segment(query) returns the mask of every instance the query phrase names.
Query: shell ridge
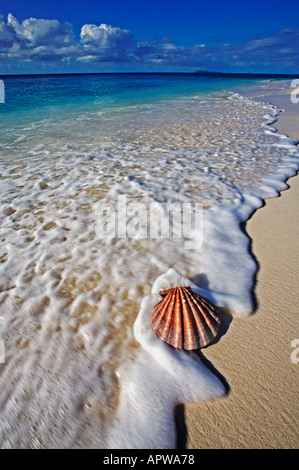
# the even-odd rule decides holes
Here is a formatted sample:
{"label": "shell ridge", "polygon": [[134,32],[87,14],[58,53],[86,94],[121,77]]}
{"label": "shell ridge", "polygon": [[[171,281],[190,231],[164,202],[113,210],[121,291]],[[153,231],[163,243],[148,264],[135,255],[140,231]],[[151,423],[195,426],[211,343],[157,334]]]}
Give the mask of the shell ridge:
{"label": "shell ridge", "polygon": [[181,294],[183,303],[182,314],[184,318],[184,333],[185,331],[184,340],[184,346],[189,349],[192,345],[193,350],[199,347],[199,342],[195,336],[196,320],[194,317],[194,313],[192,307],[188,301],[189,297],[189,291],[186,289],[182,289]]}
{"label": "shell ridge", "polygon": [[211,316],[216,322],[217,323],[219,323],[219,315],[215,307],[209,302],[198,294],[195,293],[191,291],[190,295],[197,306],[201,314],[206,318],[203,307],[208,311]]}
{"label": "shell ridge", "polygon": [[180,288],[177,288],[175,294],[174,315],[174,322],[175,328],[173,329],[174,335],[173,334],[174,337],[172,341],[172,345],[178,345],[179,348],[182,348],[184,343],[184,336],[183,321],[182,310],[181,295]]}
{"label": "shell ridge", "polygon": [[172,339],[173,333],[175,330],[174,318],[175,316],[175,292],[176,291],[172,290],[167,294],[168,302],[168,308],[167,317],[163,334],[164,339],[167,343],[172,345]]}
{"label": "shell ridge", "polygon": [[[218,323],[219,320],[219,314],[215,306],[211,304],[208,300],[202,297],[201,298],[202,302],[207,310],[209,310],[209,312],[213,318],[215,318]],[[198,295],[197,293],[196,295]]]}
{"label": "shell ridge", "polygon": [[171,295],[168,295],[162,299],[156,306],[154,309],[156,314],[156,319],[158,320],[162,319],[164,314],[170,309],[171,305]]}
{"label": "shell ridge", "polygon": [[158,335],[164,339],[165,333],[165,329],[167,332],[167,329],[171,323],[171,315],[166,313],[170,311],[172,299],[172,295],[168,294],[157,304],[153,310],[151,318],[152,325],[157,333],[158,330]]}
{"label": "shell ridge", "polygon": [[[191,307],[194,311],[194,314],[196,322],[199,328],[204,339],[201,343],[202,347],[209,343],[217,335],[220,325],[219,320],[219,316],[217,315],[216,310],[211,304],[206,301],[204,306],[201,302],[203,298],[197,294],[193,293],[193,298],[194,302],[197,307],[197,313],[195,308],[191,303]],[[204,309],[208,310],[209,315],[208,316],[206,310]]]}
{"label": "shell ridge", "polygon": [[191,286],[178,286],[158,292],[163,298],[153,309],[151,315],[151,323],[154,330],[159,337],[167,343],[177,348],[189,350],[196,349],[203,347],[210,343],[216,336],[219,330],[221,319],[216,307],[210,302],[198,294],[192,291]]}
{"label": "shell ridge", "polygon": [[175,333],[175,326],[173,320],[175,313],[175,303],[176,305],[175,292],[176,294],[175,287],[166,291],[161,291],[167,295],[160,301],[153,310],[151,319],[153,328],[161,339],[162,339],[173,346],[174,341],[172,339]]}

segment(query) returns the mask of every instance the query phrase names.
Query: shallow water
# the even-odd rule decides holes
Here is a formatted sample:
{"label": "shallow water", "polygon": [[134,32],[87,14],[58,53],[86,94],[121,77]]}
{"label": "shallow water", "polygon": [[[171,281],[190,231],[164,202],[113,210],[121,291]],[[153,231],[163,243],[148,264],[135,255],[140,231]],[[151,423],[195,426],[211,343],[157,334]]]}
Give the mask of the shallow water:
{"label": "shallow water", "polygon": [[[127,437],[121,422],[126,406],[120,394],[124,377],[134,377],[135,391],[144,380],[139,345],[133,333],[133,326],[143,298],[151,293],[153,283],[158,276],[174,268],[188,278],[195,277],[217,305],[229,307],[235,315],[249,315],[253,309],[251,292],[256,266],[248,250],[248,238],[238,227],[261,202],[263,197],[274,195],[284,187],[283,180],[298,168],[298,151],[293,140],[278,137],[269,128],[278,113],[272,106],[245,98],[233,91],[237,84],[198,84],[181,81],[175,93],[173,82],[167,87],[151,82],[133,94],[112,82],[107,93],[100,96],[94,76],[84,97],[74,106],[70,92],[62,99],[55,86],[66,87],[65,81],[56,77],[47,87],[48,101],[43,94],[43,83],[32,79],[38,92],[35,103],[29,92],[4,111],[1,122],[0,167],[1,206],[0,211],[0,291],[1,311],[0,334],[5,346],[5,363],[0,365],[1,447],[93,447],[142,446],[143,436],[139,440],[133,432]],[[127,212],[127,227],[131,222],[131,238],[99,237],[98,229],[104,207],[114,207],[117,212],[119,199],[125,196],[127,205],[138,202],[163,209],[163,204],[202,204],[204,209],[203,243],[199,243],[197,249],[186,249],[187,236],[179,238],[145,238],[144,234],[148,227],[147,214],[140,212],[138,230],[133,224],[135,214]],[[200,380],[204,387],[205,379],[210,393],[196,396],[197,400],[220,395],[221,386],[205,372]],[[145,389],[138,403],[147,406],[150,392]],[[155,370],[155,355],[150,355],[150,367]],[[273,81],[274,89],[287,85]],[[149,433],[145,423],[138,432]],[[134,408],[130,419],[134,428]],[[185,361],[186,374],[190,365]],[[153,383],[152,393],[158,393]],[[111,422],[115,438],[111,437]],[[180,399],[179,391],[173,402]]]}

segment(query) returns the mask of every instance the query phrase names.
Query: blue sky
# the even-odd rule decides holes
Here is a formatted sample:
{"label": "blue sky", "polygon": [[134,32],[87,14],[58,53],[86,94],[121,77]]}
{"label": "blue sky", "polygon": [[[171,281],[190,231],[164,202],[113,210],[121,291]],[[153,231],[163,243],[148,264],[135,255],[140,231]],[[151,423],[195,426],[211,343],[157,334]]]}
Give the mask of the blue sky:
{"label": "blue sky", "polygon": [[148,1],[126,0],[26,0],[0,1],[0,73],[108,72],[113,71],[178,71],[213,70],[239,72],[299,72],[299,2],[291,0],[284,5],[280,0],[241,1],[221,0],[208,1],[194,0],[152,0]]}

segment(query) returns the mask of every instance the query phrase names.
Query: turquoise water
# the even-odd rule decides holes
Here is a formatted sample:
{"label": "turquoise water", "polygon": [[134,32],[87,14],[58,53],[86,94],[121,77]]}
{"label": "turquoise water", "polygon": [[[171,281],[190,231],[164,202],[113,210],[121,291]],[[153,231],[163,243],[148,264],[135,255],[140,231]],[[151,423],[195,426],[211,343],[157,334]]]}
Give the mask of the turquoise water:
{"label": "turquoise water", "polygon": [[[76,140],[84,144],[87,133],[89,140],[100,134],[105,135],[119,132],[119,128],[131,121],[138,122],[143,111],[152,109],[152,115],[164,112],[166,116],[173,112],[171,105],[181,99],[186,103],[195,96],[208,97],[213,93],[231,90],[241,90],[259,81],[233,78],[205,77],[193,74],[82,74],[80,75],[49,75],[4,77],[5,89],[5,104],[0,105],[0,158],[20,158],[20,151],[26,159],[31,148],[50,136],[57,139],[57,145],[64,137],[64,142]],[[147,119],[150,127],[154,120]],[[7,152],[7,144],[11,149],[11,153]],[[182,112],[185,107],[182,101]],[[3,155],[1,149],[6,149]],[[171,107],[164,106],[168,103]]]}
{"label": "turquoise water", "polygon": [[4,112],[19,111],[24,108],[32,109],[44,108],[48,106],[60,106],[69,105],[78,106],[96,104],[99,109],[117,105],[117,103],[128,104],[146,102],[158,98],[174,98],[179,95],[198,92],[208,92],[238,86],[243,83],[245,79],[208,77],[204,77],[192,74],[82,74],[66,75],[5,77],[6,91],[6,104]]}
{"label": "turquoise water", "polygon": [[6,91],[6,104],[0,107],[1,119],[1,129],[5,130],[5,125],[22,125],[25,119],[37,120],[47,118],[68,118],[75,114],[98,111],[105,111],[115,108],[146,104],[165,99],[169,100],[198,93],[204,93],[228,89],[239,88],[252,81],[247,81],[243,79],[227,78],[228,79],[203,77],[193,74],[92,74],[88,75],[69,75],[4,77]]}

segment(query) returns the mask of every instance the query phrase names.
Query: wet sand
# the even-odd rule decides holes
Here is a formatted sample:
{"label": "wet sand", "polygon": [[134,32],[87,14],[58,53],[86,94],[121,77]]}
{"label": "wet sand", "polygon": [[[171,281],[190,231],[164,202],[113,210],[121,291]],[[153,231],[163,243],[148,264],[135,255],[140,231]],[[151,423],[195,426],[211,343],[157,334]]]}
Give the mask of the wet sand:
{"label": "wet sand", "polygon": [[[247,449],[286,448],[298,448],[299,444],[299,363],[292,362],[291,357],[292,350],[291,342],[299,336],[299,297],[298,293],[299,237],[299,175],[288,179],[289,189],[281,192],[280,197],[266,200],[264,207],[256,211],[246,225],[245,230],[252,241],[251,246],[252,252],[258,263],[258,269],[254,293],[257,305],[256,311],[249,318],[225,318],[225,332],[218,342],[203,350],[204,359],[225,383],[228,391],[225,397],[214,401],[195,404],[188,404],[178,408],[177,418],[178,426],[178,446],[192,449],[213,448]],[[286,110],[274,125],[279,132],[299,139],[299,104],[293,104],[288,93],[268,97],[270,102]]]}

